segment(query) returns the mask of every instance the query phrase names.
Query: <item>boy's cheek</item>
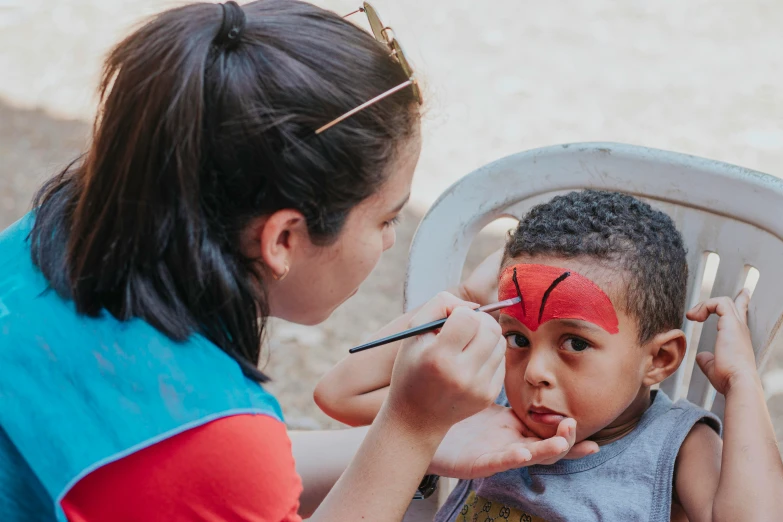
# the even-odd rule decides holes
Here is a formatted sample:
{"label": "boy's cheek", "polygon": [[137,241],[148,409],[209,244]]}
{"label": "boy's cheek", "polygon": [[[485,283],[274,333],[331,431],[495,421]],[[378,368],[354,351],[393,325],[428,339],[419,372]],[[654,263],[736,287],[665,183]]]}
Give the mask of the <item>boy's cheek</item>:
{"label": "boy's cheek", "polygon": [[513,389],[518,393],[520,384],[524,377],[526,368],[526,364],[512,353],[508,353],[512,350],[507,349],[505,359],[505,374],[504,383],[507,394]]}

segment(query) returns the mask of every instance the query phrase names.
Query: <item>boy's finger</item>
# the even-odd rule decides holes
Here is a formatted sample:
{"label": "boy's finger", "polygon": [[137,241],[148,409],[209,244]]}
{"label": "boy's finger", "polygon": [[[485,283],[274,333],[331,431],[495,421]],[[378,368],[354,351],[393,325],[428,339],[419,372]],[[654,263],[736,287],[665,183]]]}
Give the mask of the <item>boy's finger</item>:
{"label": "boy's finger", "polygon": [[704,306],[705,304],[704,302],[700,302],[692,308],[686,313],[686,317],[690,320],[698,320],[696,319],[699,313]]}
{"label": "boy's finger", "polygon": [[696,355],[696,362],[710,382],[713,383],[714,369],[714,354],[710,352],[702,352]]}
{"label": "boy's finger", "polygon": [[734,303],[739,315],[740,320],[745,324],[747,324],[747,319],[749,304],[751,297],[750,291],[746,288],[743,288],[735,299]]}
{"label": "boy's finger", "polygon": [[730,313],[733,313],[734,303],[729,297],[717,297],[716,298],[712,298],[703,303],[701,303],[689,311],[687,314],[688,319],[700,322],[704,322],[710,315],[714,313],[722,317]]}

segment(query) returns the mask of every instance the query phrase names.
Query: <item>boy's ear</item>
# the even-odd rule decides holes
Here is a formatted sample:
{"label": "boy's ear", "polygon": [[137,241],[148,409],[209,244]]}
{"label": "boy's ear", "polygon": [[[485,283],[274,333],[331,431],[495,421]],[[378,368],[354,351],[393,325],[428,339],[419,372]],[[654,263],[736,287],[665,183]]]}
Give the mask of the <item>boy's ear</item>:
{"label": "boy's ear", "polygon": [[683,330],[675,329],[657,335],[645,344],[645,348],[650,356],[649,364],[642,383],[646,386],[651,386],[661,382],[674,373],[680,365],[684,359],[687,347],[687,342]]}

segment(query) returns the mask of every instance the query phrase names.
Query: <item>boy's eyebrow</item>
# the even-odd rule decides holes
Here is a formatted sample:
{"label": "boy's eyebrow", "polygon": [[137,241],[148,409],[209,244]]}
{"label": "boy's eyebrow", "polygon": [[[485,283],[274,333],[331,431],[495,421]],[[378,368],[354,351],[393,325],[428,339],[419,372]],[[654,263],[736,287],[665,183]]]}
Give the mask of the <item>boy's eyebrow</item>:
{"label": "boy's eyebrow", "polygon": [[510,326],[513,325],[522,324],[519,320],[511,316],[505,314],[501,314],[498,319],[498,323],[502,326],[504,324],[506,324]]}
{"label": "boy's eyebrow", "polygon": [[585,330],[597,333],[605,331],[599,327],[583,321],[572,320],[566,319],[558,319],[557,322],[563,326],[575,329]]}
{"label": "boy's eyebrow", "polygon": [[[605,332],[603,329],[590,323],[578,320],[564,319],[554,319],[558,324],[565,327],[574,329],[587,331],[593,333]],[[498,319],[498,323],[502,326],[505,323],[509,325],[520,324],[518,320],[513,317],[503,314],[502,313]]]}

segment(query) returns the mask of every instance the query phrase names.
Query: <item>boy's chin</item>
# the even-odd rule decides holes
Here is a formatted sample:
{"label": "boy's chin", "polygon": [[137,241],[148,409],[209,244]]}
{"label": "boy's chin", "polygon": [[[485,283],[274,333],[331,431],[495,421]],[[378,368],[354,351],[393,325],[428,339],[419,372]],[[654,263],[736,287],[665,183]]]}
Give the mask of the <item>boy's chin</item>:
{"label": "boy's chin", "polygon": [[548,439],[557,435],[557,426],[547,425],[543,425],[526,418],[521,421],[525,425],[530,436],[534,436],[543,439]]}

